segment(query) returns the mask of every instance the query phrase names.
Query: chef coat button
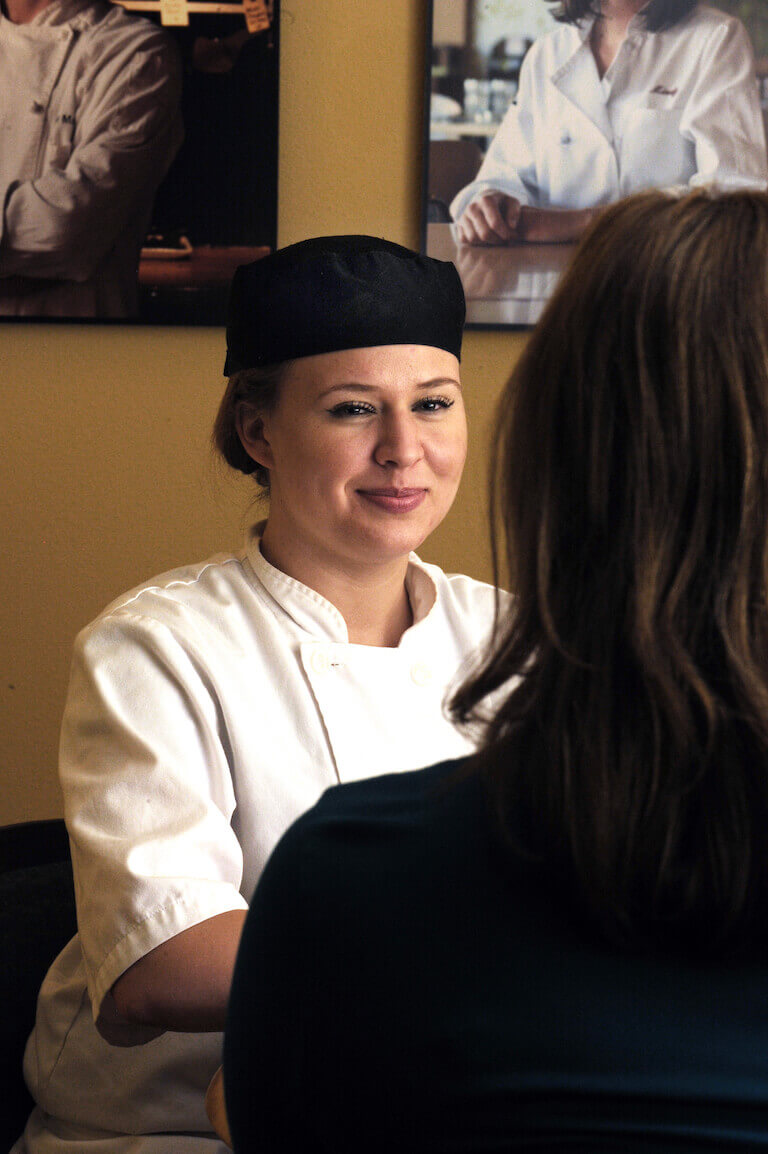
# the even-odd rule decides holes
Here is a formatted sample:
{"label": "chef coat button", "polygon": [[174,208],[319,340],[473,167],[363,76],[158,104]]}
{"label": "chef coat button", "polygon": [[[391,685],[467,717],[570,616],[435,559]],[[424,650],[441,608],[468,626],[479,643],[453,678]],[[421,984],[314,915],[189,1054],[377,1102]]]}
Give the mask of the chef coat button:
{"label": "chef coat button", "polygon": [[423,663],[415,663],[411,669],[411,680],[418,686],[425,686],[430,683],[432,676],[432,672],[430,668]]}
{"label": "chef coat button", "polygon": [[323,650],[317,650],[312,654],[311,661],[311,665],[314,672],[321,674],[328,671],[330,663],[327,653]]}
{"label": "chef coat button", "polygon": [[32,104],[32,112],[38,114],[44,112],[44,106],[40,101],[34,100]]}
{"label": "chef coat button", "polygon": [[561,130],[560,139],[560,143],[565,145],[571,143],[572,139],[571,135],[567,129]]}

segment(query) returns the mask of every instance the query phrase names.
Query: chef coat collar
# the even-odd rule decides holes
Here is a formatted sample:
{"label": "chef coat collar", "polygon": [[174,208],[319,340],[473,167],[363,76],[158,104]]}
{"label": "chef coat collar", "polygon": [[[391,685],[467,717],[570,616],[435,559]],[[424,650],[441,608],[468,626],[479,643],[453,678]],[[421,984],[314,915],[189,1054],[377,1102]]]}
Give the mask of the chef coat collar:
{"label": "chef coat collar", "polygon": [[628,25],[625,37],[614,60],[602,79],[599,78],[589,39],[596,17],[588,16],[573,26],[576,33],[576,45],[573,52],[550,76],[551,83],[585,116],[591,121],[606,140],[613,144],[613,128],[606,106],[621,57],[626,65],[626,43],[637,42],[644,34],[641,15],[647,4],[633,16]]}
{"label": "chef coat collar", "polygon": [[[259,546],[266,520],[252,526],[246,536],[245,549],[248,560],[257,578],[283,610],[315,639],[330,641],[339,644],[349,644],[348,630],[345,620],[336,607],[319,593],[271,565],[264,557]],[[424,564],[415,553],[411,553],[405,580],[414,620],[411,630],[428,617],[436,602],[437,592],[435,583]]]}
{"label": "chef coat collar", "polygon": [[612,144],[613,134],[611,122],[607,111],[605,93],[599,78],[596,65],[588,39],[589,32],[594,22],[594,17],[584,22],[585,28],[580,25],[576,27],[578,41],[574,51],[570,55],[551,75],[551,82],[569,102],[591,121],[604,138]]}

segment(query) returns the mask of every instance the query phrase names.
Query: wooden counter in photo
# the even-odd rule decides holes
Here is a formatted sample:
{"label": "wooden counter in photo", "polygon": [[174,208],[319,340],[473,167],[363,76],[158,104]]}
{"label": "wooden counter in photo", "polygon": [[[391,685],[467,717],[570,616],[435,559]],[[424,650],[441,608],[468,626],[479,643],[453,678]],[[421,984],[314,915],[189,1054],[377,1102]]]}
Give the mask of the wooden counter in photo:
{"label": "wooden counter in photo", "polygon": [[139,314],[142,322],[149,324],[176,324],[183,323],[213,325],[222,325],[226,323],[230,284],[236,268],[267,256],[271,250],[268,246],[203,246],[193,247],[188,254],[165,257],[157,254],[150,256],[142,255],[139,268]]}
{"label": "wooden counter in photo", "polygon": [[192,247],[189,255],[167,258],[142,255],[139,268],[139,284],[145,287],[165,287],[202,288],[230,283],[236,267],[260,259],[269,254],[269,246],[202,246]]}
{"label": "wooden counter in photo", "polygon": [[467,300],[467,324],[529,326],[536,323],[562,272],[567,266],[575,249],[573,244],[529,244],[520,243],[496,246],[470,245],[456,242],[451,224],[428,224],[427,235],[427,252],[432,257],[453,262],[459,271]]}

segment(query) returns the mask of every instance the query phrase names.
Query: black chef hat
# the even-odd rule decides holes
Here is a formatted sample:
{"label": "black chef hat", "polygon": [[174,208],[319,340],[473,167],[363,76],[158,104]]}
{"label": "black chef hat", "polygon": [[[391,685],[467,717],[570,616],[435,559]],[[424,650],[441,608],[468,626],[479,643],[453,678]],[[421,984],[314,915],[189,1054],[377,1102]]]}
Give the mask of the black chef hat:
{"label": "black chef hat", "polygon": [[336,236],[310,239],[292,245],[236,270],[230,296],[225,376],[240,370],[337,350],[395,344],[414,344],[438,347],[459,357],[465,313],[464,293],[454,264],[433,259],[386,240],[365,236]]}

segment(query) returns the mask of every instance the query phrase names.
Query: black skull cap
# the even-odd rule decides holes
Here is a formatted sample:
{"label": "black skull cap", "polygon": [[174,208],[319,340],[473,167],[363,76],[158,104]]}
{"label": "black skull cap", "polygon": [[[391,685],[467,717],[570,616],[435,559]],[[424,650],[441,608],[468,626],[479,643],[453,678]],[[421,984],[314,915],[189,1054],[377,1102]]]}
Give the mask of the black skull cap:
{"label": "black skull cap", "polygon": [[459,358],[466,310],[463,289],[455,265],[428,257],[383,239],[356,234],[306,239],[235,270],[230,296],[225,374],[333,351],[384,345],[426,345],[446,350]]}

